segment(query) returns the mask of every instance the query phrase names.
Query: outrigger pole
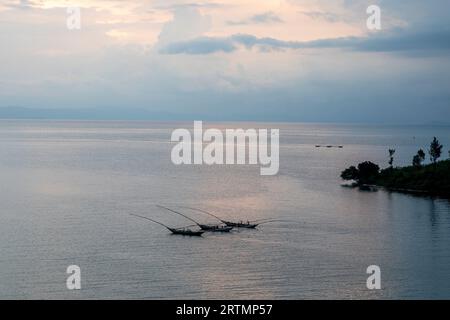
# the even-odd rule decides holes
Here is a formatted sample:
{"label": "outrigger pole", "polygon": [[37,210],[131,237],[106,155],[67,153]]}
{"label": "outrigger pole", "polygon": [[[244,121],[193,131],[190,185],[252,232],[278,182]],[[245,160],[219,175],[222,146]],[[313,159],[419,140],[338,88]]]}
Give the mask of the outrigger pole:
{"label": "outrigger pole", "polygon": [[142,218],[148,220],[149,220],[160,225],[165,227],[166,228],[170,230],[175,229],[189,228],[190,227],[197,226],[197,224],[179,228],[172,228],[165,225],[164,224],[154,220],[147,217],[142,216],[134,214],[130,214],[130,215]]}
{"label": "outrigger pole", "polygon": [[184,214],[179,212],[163,206],[157,205],[157,207],[165,209],[174,213],[180,215],[193,222],[198,226],[199,226],[201,230],[213,232],[229,232],[234,228],[231,226],[229,226],[225,224],[225,226],[213,225],[209,225],[201,224],[193,219]]}
{"label": "outrigger pole", "polygon": [[297,221],[292,221],[279,219],[269,218],[248,221],[248,223],[238,222],[232,222],[224,220],[223,220],[217,216],[207,211],[201,209],[190,207],[183,206],[182,208],[184,208],[204,213],[217,219],[223,223],[227,225],[231,225],[239,227],[250,228],[254,228],[262,224],[264,224],[274,222],[295,222]]}
{"label": "outrigger pole", "polygon": [[143,216],[132,214],[130,214],[130,215],[138,217],[151,221],[160,225],[166,228],[171,232],[174,234],[176,234],[188,236],[200,236],[205,232],[201,230],[197,231],[190,230],[188,229],[186,230],[187,227],[181,228],[172,228],[165,225],[164,224],[149,218]]}
{"label": "outrigger pole", "polygon": [[257,223],[253,223],[249,222],[245,223],[241,221],[242,222],[234,222],[223,220],[215,215],[204,210],[193,208],[185,207],[187,208],[201,212],[205,213],[218,219],[227,226],[229,227],[233,227],[244,228],[252,229],[256,228],[259,224]]}
{"label": "outrigger pole", "polygon": [[272,218],[267,218],[263,219],[252,220],[249,222],[260,222],[269,221],[273,221],[276,219]]}
{"label": "outrigger pole", "polygon": [[165,225],[164,224],[154,220],[147,217],[142,216],[134,214],[129,214],[136,217],[140,217],[140,218],[148,220],[158,224],[170,230],[174,228],[171,228]]}
{"label": "outrigger pole", "polygon": [[160,208],[165,209],[174,213],[180,215],[193,222],[198,226],[200,226],[200,224],[198,222],[191,218],[181,213],[166,207],[159,205],[155,205]]}
{"label": "outrigger pole", "polygon": [[[217,216],[211,213],[201,209],[189,207],[181,207],[184,208],[201,212],[211,216],[215,218],[224,223],[228,222],[224,220],[223,220]],[[255,223],[260,221],[261,222],[268,220],[274,221],[274,218],[266,218],[264,219],[252,220],[248,222],[250,222]]]}
{"label": "outrigger pole", "polygon": [[192,210],[201,212],[211,216],[217,219],[223,223],[224,223],[226,222],[217,216],[211,213],[200,209],[189,207],[181,207],[184,208]]}

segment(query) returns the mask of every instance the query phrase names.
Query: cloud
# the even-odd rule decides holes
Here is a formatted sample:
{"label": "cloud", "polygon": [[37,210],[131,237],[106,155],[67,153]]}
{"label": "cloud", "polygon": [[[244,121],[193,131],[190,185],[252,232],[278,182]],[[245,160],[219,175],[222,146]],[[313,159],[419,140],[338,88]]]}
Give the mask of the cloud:
{"label": "cloud", "polygon": [[230,38],[220,38],[204,37],[200,37],[189,41],[183,41],[179,42],[171,43],[167,45],[160,50],[160,53],[169,54],[208,54],[218,52],[231,52],[236,50],[236,46]]}
{"label": "cloud", "polygon": [[414,54],[419,52],[423,55],[433,55],[439,52],[446,52],[450,50],[450,29],[434,30],[436,29],[422,30],[412,30],[398,29],[385,34],[375,34],[364,37],[356,37],[332,39],[327,39],[314,41],[304,44],[308,47],[325,48],[347,48],[355,51],[366,52],[387,52],[409,54]]}
{"label": "cloud", "polygon": [[312,19],[322,19],[329,22],[334,23],[339,21],[342,19],[339,15],[332,13],[328,12],[312,11],[301,11],[299,13],[308,17]]}
{"label": "cloud", "polygon": [[265,12],[260,14],[254,15],[247,19],[238,21],[228,21],[227,24],[230,25],[239,25],[258,24],[279,23],[283,23],[283,20],[273,12],[269,11],[270,12]]}
{"label": "cloud", "polygon": [[[0,56],[2,76],[0,80],[0,106],[22,106],[58,109],[102,109],[107,118],[158,118],[163,113],[165,119],[174,119],[340,121],[386,121],[413,122],[449,118],[450,80],[448,0],[423,1],[377,0],[382,9],[382,32],[369,32],[366,27],[366,9],[372,0],[290,0],[284,1],[230,0],[221,5],[219,0],[131,0],[50,1],[28,0],[24,7],[19,0],[1,0],[0,7],[2,18],[0,22]],[[79,3],[82,7],[82,30],[75,32],[67,30],[65,5]],[[232,26],[228,22],[241,20],[247,24]]]}
{"label": "cloud", "polygon": [[237,34],[227,37],[202,37],[187,41],[172,43],[163,48],[160,52],[167,54],[209,54],[217,52],[232,52],[241,47],[248,49],[257,48],[264,51],[269,50],[291,49],[332,48],[337,48],[368,52],[405,52],[418,51],[431,54],[437,52],[450,50],[450,30],[428,30],[421,31],[399,30],[387,34],[375,35],[371,35],[364,37],[347,37],[324,39],[303,42],[299,41],[286,41],[268,37],[259,38],[255,36],[247,34]]}
{"label": "cloud", "polygon": [[4,0],[3,3],[0,4],[0,11],[7,10],[15,9],[20,10],[26,9],[33,6],[32,5],[28,0],[13,1],[9,0]]}
{"label": "cloud", "polygon": [[402,52],[421,51],[425,53],[434,53],[438,51],[446,51],[450,50],[450,30],[418,30],[414,31],[398,31],[386,36],[374,36],[364,39],[357,39],[353,42],[348,43],[353,49],[361,51],[382,52]]}
{"label": "cloud", "polygon": [[183,9],[190,8],[198,9],[203,8],[220,8],[225,6],[225,5],[221,3],[209,2],[199,3],[193,2],[190,2],[186,3],[175,3],[167,5],[167,4],[160,5],[156,5],[154,8],[156,9],[171,10]]}
{"label": "cloud", "polygon": [[209,54],[217,52],[232,52],[236,50],[240,47],[244,47],[250,49],[257,47],[262,50],[266,50],[270,49],[274,50],[279,49],[296,49],[312,47],[328,47],[337,46],[337,42],[343,42],[345,39],[327,40],[306,42],[286,41],[268,37],[260,38],[253,35],[245,34],[237,34],[227,37],[201,37],[191,40],[171,43],[160,50],[160,53],[169,54]]}
{"label": "cloud", "polygon": [[181,7],[174,10],[173,19],[165,24],[163,26],[159,36],[159,45],[163,46],[170,43],[186,39],[193,39],[210,30],[211,26],[211,17],[200,13],[197,8],[189,7]]}

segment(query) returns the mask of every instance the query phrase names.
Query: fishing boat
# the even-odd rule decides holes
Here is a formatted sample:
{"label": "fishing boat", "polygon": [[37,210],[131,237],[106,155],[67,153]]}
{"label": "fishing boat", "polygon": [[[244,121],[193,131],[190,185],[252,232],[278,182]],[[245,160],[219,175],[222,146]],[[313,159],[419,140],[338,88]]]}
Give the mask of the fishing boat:
{"label": "fishing boat", "polygon": [[198,222],[184,214],[169,208],[159,205],[156,206],[163,209],[164,209],[176,214],[180,215],[193,222],[202,230],[204,231],[215,232],[230,232],[233,228],[233,226],[225,225],[208,225],[202,224]]}
{"label": "fishing boat", "polygon": [[254,229],[263,224],[278,222],[287,222],[296,223],[299,221],[294,221],[282,219],[278,219],[270,218],[260,219],[249,221],[230,221],[224,220],[217,216],[207,211],[201,209],[189,207],[181,207],[188,209],[204,213],[217,219],[227,226],[229,227],[238,228]]}
{"label": "fishing boat", "polygon": [[203,236],[201,235],[205,232],[202,230],[200,230],[196,231],[188,229],[180,228],[176,229],[172,228],[168,228],[172,233],[177,235],[192,236]]}
{"label": "fishing boat", "polygon": [[223,221],[227,226],[239,228],[255,229],[256,227],[260,225],[261,224],[255,223],[251,223],[250,221],[244,222],[243,221],[239,222]]}
{"label": "fishing boat", "polygon": [[186,228],[188,227],[179,228],[175,228],[169,227],[160,222],[157,221],[146,217],[134,214],[130,214],[130,215],[144,219],[151,221],[164,227],[168,229],[173,234],[187,236],[201,236],[205,232],[202,230],[193,230]]}
{"label": "fishing boat", "polygon": [[233,226],[229,226],[225,225],[224,226],[216,225],[206,225],[200,224],[198,225],[202,230],[212,232],[230,232],[233,228]]}
{"label": "fishing boat", "polygon": [[235,222],[224,220],[217,216],[211,213],[204,210],[198,209],[197,208],[185,207],[185,208],[201,212],[211,216],[217,219],[227,226],[230,227],[253,229],[254,229],[261,224],[269,221],[264,221],[262,220],[267,220],[269,219],[265,219],[243,222],[245,221]]}

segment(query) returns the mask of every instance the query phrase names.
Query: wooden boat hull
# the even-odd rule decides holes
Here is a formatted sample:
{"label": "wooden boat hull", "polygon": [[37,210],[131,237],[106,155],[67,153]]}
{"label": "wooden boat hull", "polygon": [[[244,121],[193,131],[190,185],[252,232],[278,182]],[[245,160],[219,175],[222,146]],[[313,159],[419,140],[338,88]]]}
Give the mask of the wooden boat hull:
{"label": "wooden boat hull", "polygon": [[200,228],[205,231],[212,232],[229,232],[234,228],[231,226],[217,226],[203,225],[199,225]]}
{"label": "wooden boat hull", "polygon": [[200,231],[184,230],[174,229],[170,228],[169,230],[174,234],[178,235],[189,236],[203,236],[201,235],[205,232],[201,230]]}
{"label": "wooden boat hull", "polygon": [[226,221],[224,221],[225,224],[230,227],[243,228],[251,229],[255,229],[258,225],[259,224],[245,223],[238,223]]}

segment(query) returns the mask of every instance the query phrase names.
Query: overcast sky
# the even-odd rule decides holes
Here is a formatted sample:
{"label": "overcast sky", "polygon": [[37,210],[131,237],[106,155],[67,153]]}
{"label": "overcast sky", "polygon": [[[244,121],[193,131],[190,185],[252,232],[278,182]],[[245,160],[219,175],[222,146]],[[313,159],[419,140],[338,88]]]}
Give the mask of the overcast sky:
{"label": "overcast sky", "polygon": [[[299,121],[346,121],[413,123],[448,121],[450,114],[450,2],[446,0],[359,0],[219,0],[215,1],[173,0],[99,0],[89,1],[1,0],[0,8],[0,107],[19,107],[66,110],[91,109],[127,117],[139,110],[161,115],[168,119]],[[375,4],[381,8],[381,31],[371,31],[366,28],[367,6]],[[68,6],[81,6],[81,30],[69,30],[66,25]]]}

